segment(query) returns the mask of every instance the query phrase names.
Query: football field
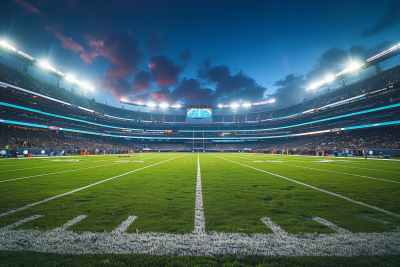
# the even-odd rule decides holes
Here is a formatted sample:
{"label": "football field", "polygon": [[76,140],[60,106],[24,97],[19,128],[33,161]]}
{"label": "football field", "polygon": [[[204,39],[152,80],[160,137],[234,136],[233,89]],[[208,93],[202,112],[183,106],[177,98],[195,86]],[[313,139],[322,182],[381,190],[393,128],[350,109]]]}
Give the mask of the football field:
{"label": "football field", "polygon": [[20,159],[0,159],[0,251],[28,251],[79,254],[139,254],[184,256],[249,255],[282,256],[342,256],[351,257],[400,254],[400,161],[374,159],[294,156],[234,153],[145,153],[122,158],[117,155]]}

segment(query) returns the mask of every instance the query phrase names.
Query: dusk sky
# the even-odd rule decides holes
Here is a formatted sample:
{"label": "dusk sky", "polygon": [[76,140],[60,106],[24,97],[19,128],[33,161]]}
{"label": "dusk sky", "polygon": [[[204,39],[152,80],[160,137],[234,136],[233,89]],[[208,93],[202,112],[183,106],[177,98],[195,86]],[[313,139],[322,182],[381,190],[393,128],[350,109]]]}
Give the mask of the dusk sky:
{"label": "dusk sky", "polygon": [[[278,105],[287,105],[292,102],[299,103],[304,97],[311,98],[314,94],[304,92],[310,84],[342,70],[353,61],[363,60],[400,42],[400,1],[320,1],[153,1],[109,1],[45,0],[39,1],[8,0],[1,2],[0,39],[40,60],[44,60],[64,73],[74,75],[76,79],[91,83],[96,91],[87,95],[116,106],[122,98],[144,102],[160,102],[188,104],[209,104],[214,105],[247,102],[252,103],[271,98],[276,99]],[[23,64],[4,55],[0,61],[19,69]],[[383,64],[383,69],[399,64],[399,56]],[[30,68],[28,73],[38,77],[41,71]],[[45,76],[49,82],[54,83],[54,78]],[[71,88],[67,83],[62,83],[60,87]]]}

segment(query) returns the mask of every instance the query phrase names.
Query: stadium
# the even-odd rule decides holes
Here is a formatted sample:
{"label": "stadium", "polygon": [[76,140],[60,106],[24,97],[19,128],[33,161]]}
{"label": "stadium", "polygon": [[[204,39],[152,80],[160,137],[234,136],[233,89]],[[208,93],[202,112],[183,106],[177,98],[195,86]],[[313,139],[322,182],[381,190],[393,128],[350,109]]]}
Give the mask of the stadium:
{"label": "stadium", "polygon": [[[254,103],[246,101],[188,104],[152,100],[147,102],[127,97],[120,98],[117,106],[88,96],[96,88],[17,48],[28,46],[0,40],[1,59],[14,64],[0,63],[0,254],[5,266],[337,266],[398,266],[400,262],[400,92],[400,43],[354,62],[338,72],[308,84],[300,94],[313,93],[314,97],[284,106],[271,96]],[[56,82],[50,83],[42,79],[43,73]],[[394,66],[383,68],[389,60]]]}

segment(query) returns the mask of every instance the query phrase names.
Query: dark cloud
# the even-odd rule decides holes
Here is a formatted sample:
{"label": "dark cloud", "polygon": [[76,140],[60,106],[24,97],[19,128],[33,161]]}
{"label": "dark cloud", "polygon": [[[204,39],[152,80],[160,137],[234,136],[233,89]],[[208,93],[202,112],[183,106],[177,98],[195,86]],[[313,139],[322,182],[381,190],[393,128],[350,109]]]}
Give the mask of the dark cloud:
{"label": "dark cloud", "polygon": [[186,48],[183,52],[182,50],[182,53],[180,57],[181,60],[185,62],[189,62],[189,61],[191,57],[191,51],[187,49]]}
{"label": "dark cloud", "polygon": [[150,85],[151,82],[153,78],[152,79],[152,74],[148,72],[141,70],[143,71],[140,71],[134,75],[134,81],[131,82],[131,84],[134,88],[132,94],[137,95],[135,94],[140,94],[147,91],[148,90],[153,88]]}
{"label": "dark cloud", "polygon": [[178,75],[182,73],[186,66],[179,65],[175,65],[175,63],[163,55],[156,55],[151,57],[148,63],[149,69],[150,67],[150,72],[153,76],[155,81],[157,82],[157,86],[160,88],[178,84]]}
{"label": "dark cloud", "polygon": [[51,32],[54,36],[62,42],[62,48],[67,49],[69,49],[77,53],[84,50],[84,49],[80,44],[76,42],[70,37],[65,36],[61,34],[61,27],[58,25],[60,24],[55,24],[55,27],[46,26],[46,29]]}
{"label": "dark cloud", "polygon": [[306,91],[306,80],[304,75],[289,74],[284,78],[275,82],[273,85],[279,88],[268,98],[276,100],[276,105],[281,106],[286,106],[293,102],[297,104],[297,103],[302,102],[304,98],[308,98],[308,99],[313,97],[313,93]]}
{"label": "dark cloud", "polygon": [[99,87],[105,92],[109,91],[114,97],[118,102],[119,100],[120,102],[121,98],[129,98],[132,92],[132,86],[126,79],[119,77],[109,77],[105,76],[103,77],[99,77],[97,78],[98,86]]}
{"label": "dark cloud", "polygon": [[13,0],[25,10],[31,13],[40,14],[41,12],[35,7],[29,3],[23,0]]}
{"label": "dark cloud", "polygon": [[231,75],[230,69],[225,65],[216,66],[210,68],[211,59],[206,59],[204,62],[204,67],[198,71],[199,78],[203,79],[207,83],[215,84],[216,88],[211,101],[215,103],[229,103],[233,101],[256,102],[263,99],[267,88],[264,87],[256,83],[254,79],[246,75],[241,71],[234,75]]}
{"label": "dark cloud", "polygon": [[164,41],[163,39],[164,31],[160,30],[158,31],[154,31],[151,36],[149,40],[146,44],[146,47],[151,54],[153,54],[162,53],[165,49],[167,46]]}
{"label": "dark cloud", "polygon": [[[98,77],[98,86],[105,92],[109,91],[113,95],[116,100],[120,100],[123,97],[128,97],[132,94],[133,88],[131,84],[126,79],[137,73],[139,69],[138,64],[143,61],[143,55],[140,50],[140,44],[134,35],[129,31],[125,33],[118,33],[109,35],[103,40],[90,40],[91,35],[85,35],[89,45],[101,56],[108,58],[110,61],[110,65],[105,72],[103,77]],[[86,55],[85,51],[81,56],[85,61],[90,60],[90,55],[95,55],[94,51],[90,51],[93,53]]]}
{"label": "dark cloud", "polygon": [[92,47],[98,50],[99,54],[109,59],[111,64],[105,73],[105,76],[114,77],[123,77],[127,78],[130,77],[139,70],[138,63],[142,62],[144,58],[140,50],[140,43],[132,33],[129,31],[125,33],[119,33],[110,35],[102,42],[92,43]]}
{"label": "dark cloud", "polygon": [[80,56],[82,58],[84,62],[89,64],[93,63],[92,59],[96,58],[99,54],[98,53],[93,47],[89,47],[89,48],[83,51]]}
{"label": "dark cloud", "polygon": [[382,16],[382,17],[373,27],[369,29],[365,28],[361,33],[360,35],[363,37],[367,37],[372,36],[388,29],[400,24],[400,1],[396,0],[394,0],[388,7]]}

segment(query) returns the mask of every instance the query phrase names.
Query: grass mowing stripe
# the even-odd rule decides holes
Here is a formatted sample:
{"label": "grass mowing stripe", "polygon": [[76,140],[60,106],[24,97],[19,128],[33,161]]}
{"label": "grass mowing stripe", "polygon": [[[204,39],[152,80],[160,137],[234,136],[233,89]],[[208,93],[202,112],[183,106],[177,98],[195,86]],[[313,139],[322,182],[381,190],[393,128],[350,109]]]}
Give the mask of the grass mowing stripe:
{"label": "grass mowing stripe", "polygon": [[[51,173],[35,175],[31,176],[16,178],[11,179],[7,180],[0,180],[0,183],[13,181],[17,180],[33,178],[38,177],[50,175],[52,175],[64,173],[75,171],[85,170],[90,169],[115,165],[120,164],[127,163],[129,162],[118,162],[116,163],[104,165],[95,166],[78,169],[75,169],[63,171]],[[156,158],[158,157],[152,157],[148,159]]]}
{"label": "grass mowing stripe", "polygon": [[73,190],[44,200],[27,205],[14,210],[13,210],[3,213],[0,214],[0,218],[16,212],[35,206],[54,199],[67,195],[71,194],[90,187],[94,186],[113,179],[118,178],[125,175],[144,169],[163,163],[167,162],[169,161],[183,156],[184,155],[170,159],[144,167],[135,170],[116,176],[100,181],[90,185]]}
{"label": "grass mowing stripe", "polygon": [[240,163],[236,162],[220,157],[213,155],[212,156],[234,163],[250,168],[269,174],[277,177],[291,181],[308,187],[317,190],[346,200],[351,202],[365,206],[370,208],[396,217],[400,217],[400,215],[382,209],[378,207],[374,206],[348,198],[339,194],[338,194],[322,189],[291,179],[277,174],[272,173],[253,167]]}
{"label": "grass mowing stripe", "polygon": [[[395,181],[378,178],[366,176],[354,174],[348,173],[338,172],[329,170],[313,168],[312,167],[300,166],[288,164],[276,162],[277,161],[272,161],[268,163],[273,163],[281,165],[293,167],[302,168],[313,170],[328,172],[333,173],[346,175],[358,177],[366,178],[370,179],[379,180],[387,182],[397,183],[400,184],[400,182],[399,181]],[[246,158],[238,156],[233,156],[236,157],[244,159],[249,159],[247,158]]]}
{"label": "grass mowing stripe", "polygon": [[200,159],[200,158],[198,153],[198,162],[197,173],[196,194],[195,217],[194,228],[193,232],[198,234],[205,233],[205,221],[203,205],[202,189],[201,180]]}

